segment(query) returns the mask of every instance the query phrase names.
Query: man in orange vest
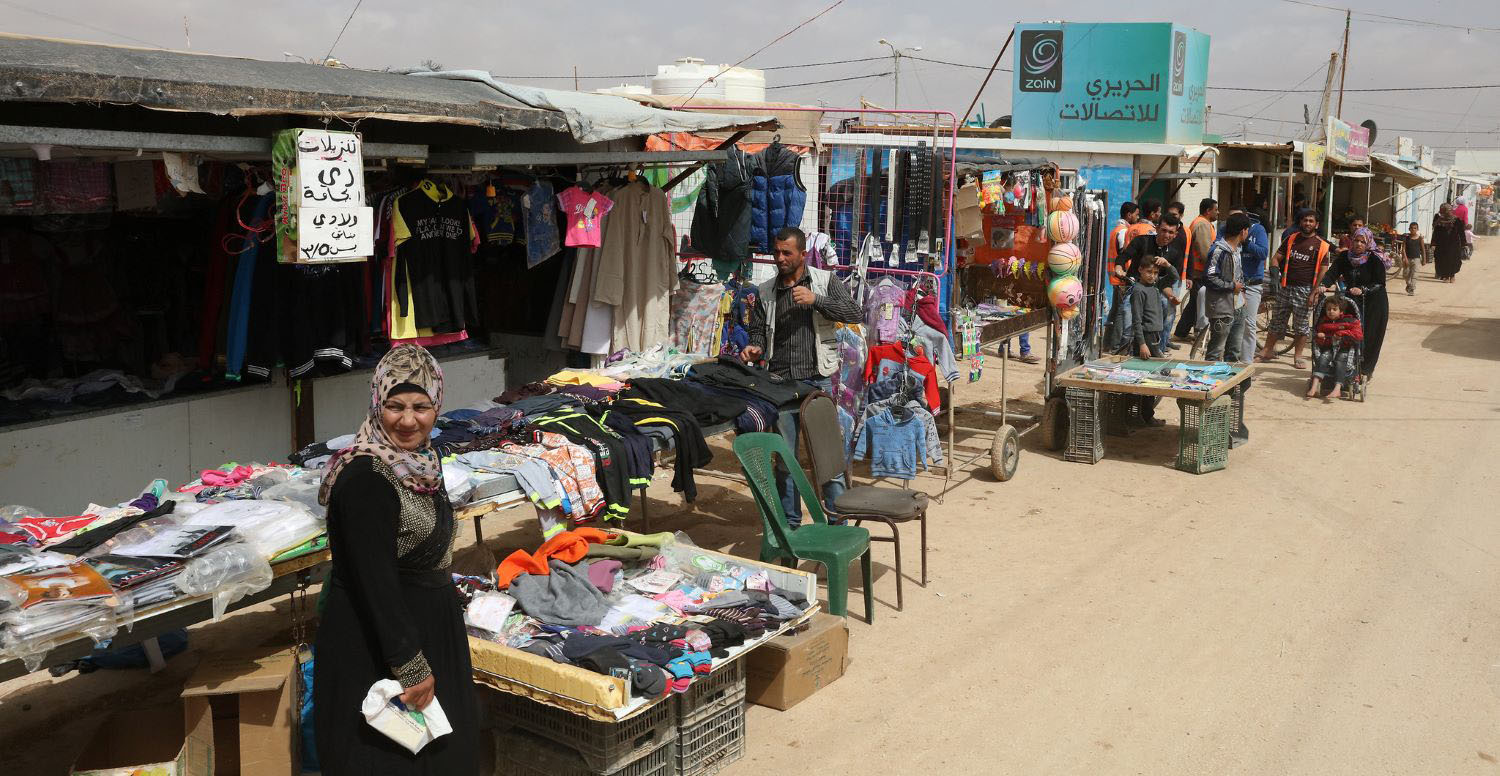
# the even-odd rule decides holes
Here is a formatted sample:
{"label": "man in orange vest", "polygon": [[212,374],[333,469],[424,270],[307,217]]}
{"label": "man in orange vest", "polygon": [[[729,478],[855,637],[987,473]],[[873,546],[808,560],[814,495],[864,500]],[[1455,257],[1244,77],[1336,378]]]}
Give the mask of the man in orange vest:
{"label": "man in orange vest", "polygon": [[1140,208],[1134,202],[1125,202],[1120,206],[1119,213],[1120,218],[1109,234],[1107,248],[1107,272],[1109,284],[1106,288],[1106,341],[1105,348],[1112,352],[1118,344],[1115,338],[1120,328],[1109,328],[1110,322],[1115,320],[1124,302],[1124,296],[1118,287],[1125,281],[1116,275],[1115,267],[1120,251],[1128,244],[1126,237],[1128,229],[1138,221]]}
{"label": "man in orange vest", "polygon": [[1123,245],[1128,245],[1141,235],[1154,234],[1161,217],[1161,203],[1151,200],[1143,200],[1140,207],[1138,220],[1127,228]]}
{"label": "man in orange vest", "polygon": [[1194,290],[1193,285],[1200,285],[1205,271],[1207,259],[1217,236],[1215,226],[1218,210],[1217,201],[1211,198],[1203,198],[1200,203],[1200,213],[1190,224],[1187,231],[1187,266],[1183,267],[1183,277],[1188,278],[1187,287],[1193,291],[1188,306],[1177,323],[1174,333],[1177,338],[1190,341],[1198,319],[1196,304],[1201,287]]}
{"label": "man in orange vest", "polygon": [[1298,369],[1308,368],[1303,354],[1311,324],[1310,317],[1315,287],[1327,262],[1330,245],[1318,235],[1318,217],[1314,211],[1303,210],[1298,225],[1300,230],[1288,236],[1271,259],[1280,268],[1280,283],[1271,317],[1266,344],[1257,358],[1260,363],[1273,360],[1278,340],[1290,329],[1293,336],[1294,366]]}

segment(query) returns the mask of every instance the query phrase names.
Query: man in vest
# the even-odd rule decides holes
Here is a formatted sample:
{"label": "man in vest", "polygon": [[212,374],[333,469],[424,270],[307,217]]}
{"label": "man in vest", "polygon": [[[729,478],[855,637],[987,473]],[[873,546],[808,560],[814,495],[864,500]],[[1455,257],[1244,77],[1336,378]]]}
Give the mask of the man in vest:
{"label": "man in vest", "polygon": [[1124,245],[1128,245],[1140,236],[1154,233],[1162,215],[1161,203],[1151,200],[1143,200],[1140,207],[1138,220],[1128,227],[1125,234]]}
{"label": "man in vest", "polygon": [[1109,324],[1117,319],[1128,306],[1124,304],[1124,295],[1120,288],[1125,281],[1116,274],[1115,270],[1120,251],[1124,249],[1128,243],[1126,236],[1130,227],[1138,221],[1140,208],[1134,202],[1125,202],[1120,206],[1119,213],[1120,218],[1109,233],[1107,248],[1107,275],[1110,283],[1106,287],[1106,349],[1112,351],[1119,346],[1117,334],[1127,329],[1122,327],[1110,328]]}
{"label": "man in vest", "polygon": [[[766,361],[770,372],[784,378],[804,381],[832,395],[830,376],[838,371],[840,360],[835,323],[856,323],[862,320],[862,309],[832,272],[805,265],[806,236],[800,229],[788,226],[775,233],[775,260],[779,275],[759,286],[759,299],[752,310],[748,334],[750,343],[740,354],[746,362]],[[785,515],[793,529],[801,523],[801,502],[790,474],[782,470],[777,482]],[[792,450],[797,450],[798,419],[795,414],[782,412],[777,427]],[[845,488],[837,478],[824,487],[825,505],[830,504]]]}
{"label": "man in vest", "polygon": [[1211,198],[1203,198],[1200,203],[1200,214],[1189,224],[1186,237],[1187,266],[1182,268],[1186,288],[1192,290],[1191,300],[1176,325],[1175,334],[1179,339],[1191,340],[1194,327],[1198,319],[1196,305],[1202,292],[1201,282],[1203,278],[1209,254],[1217,238],[1215,226],[1218,211],[1217,201]]}
{"label": "man in vest", "polygon": [[1308,367],[1303,355],[1311,323],[1310,318],[1313,290],[1327,263],[1330,245],[1318,235],[1318,217],[1314,211],[1303,210],[1298,225],[1299,231],[1287,237],[1273,256],[1273,261],[1280,270],[1280,280],[1269,326],[1266,344],[1257,358],[1261,363],[1274,359],[1278,340],[1287,333],[1290,319],[1290,329],[1293,336],[1294,366],[1300,370]]}

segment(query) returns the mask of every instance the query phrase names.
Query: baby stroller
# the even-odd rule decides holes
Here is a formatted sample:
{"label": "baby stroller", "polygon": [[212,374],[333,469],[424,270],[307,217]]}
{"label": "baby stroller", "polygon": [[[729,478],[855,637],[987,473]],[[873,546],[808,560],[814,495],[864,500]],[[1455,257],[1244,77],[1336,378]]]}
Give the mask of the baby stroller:
{"label": "baby stroller", "polygon": [[[1368,393],[1368,384],[1362,373],[1363,361],[1363,338],[1353,344],[1353,367],[1350,379],[1339,386],[1341,390],[1341,397],[1350,400],[1356,400],[1362,403],[1366,401]],[[1315,331],[1318,324],[1323,321],[1324,309],[1329,300],[1333,298],[1342,298],[1349,301],[1345,308],[1352,310],[1359,322],[1362,329],[1364,325],[1362,306],[1355,301],[1355,297],[1343,296],[1341,283],[1340,294],[1322,294],[1312,313],[1312,325]]]}

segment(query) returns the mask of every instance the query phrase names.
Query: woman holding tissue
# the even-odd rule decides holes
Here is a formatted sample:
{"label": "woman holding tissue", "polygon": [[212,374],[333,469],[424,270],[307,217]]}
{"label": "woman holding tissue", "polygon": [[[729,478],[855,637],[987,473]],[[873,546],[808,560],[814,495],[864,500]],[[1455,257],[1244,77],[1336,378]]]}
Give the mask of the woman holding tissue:
{"label": "woman holding tissue", "polygon": [[[324,776],[390,774],[476,774],[478,769],[478,724],[467,639],[459,602],[448,572],[455,529],[452,508],[443,489],[441,463],[428,441],[442,401],[442,369],[424,348],[401,344],[384,355],[373,376],[370,409],[352,445],[332,456],[318,498],[325,504],[333,567],[316,643],[314,702],[318,754]],[[436,699],[453,729],[412,753],[366,723],[360,705],[375,682],[389,679],[397,680],[403,689],[399,699],[408,709],[424,710]]]}

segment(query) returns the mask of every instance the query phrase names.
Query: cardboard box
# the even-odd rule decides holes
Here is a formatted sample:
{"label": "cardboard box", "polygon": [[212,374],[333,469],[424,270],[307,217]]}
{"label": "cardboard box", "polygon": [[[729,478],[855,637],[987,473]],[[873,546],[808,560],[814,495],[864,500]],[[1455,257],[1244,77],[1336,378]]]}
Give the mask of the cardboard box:
{"label": "cardboard box", "polygon": [[296,696],[295,661],[286,649],[271,653],[263,649],[253,652],[233,652],[207,656],[191,676],[182,694],[184,701],[182,717],[189,744],[210,751],[214,776],[294,776],[300,772]]}
{"label": "cardboard box", "polygon": [[747,698],[753,703],[782,710],[790,708],[842,676],[848,664],[848,629],[844,618],[819,612],[809,623],[805,630],[780,636],[746,654]]}
{"label": "cardboard box", "polygon": [[113,714],[105,720],[73,765],[71,772],[74,776],[212,776],[211,752],[186,739],[182,710],[175,705],[151,708],[130,709]]}

